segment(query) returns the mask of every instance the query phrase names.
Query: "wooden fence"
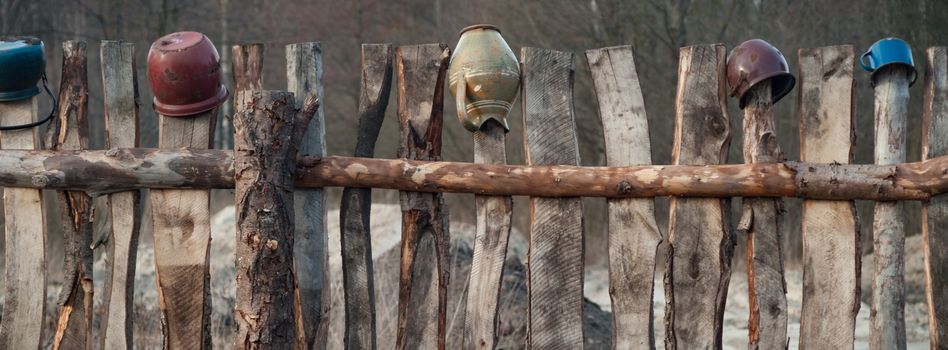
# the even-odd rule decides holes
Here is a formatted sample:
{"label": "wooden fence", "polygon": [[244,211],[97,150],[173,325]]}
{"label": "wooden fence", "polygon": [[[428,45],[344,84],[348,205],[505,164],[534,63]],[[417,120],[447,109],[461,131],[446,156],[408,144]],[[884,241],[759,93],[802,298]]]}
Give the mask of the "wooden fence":
{"label": "wooden fence", "polygon": [[[580,167],[572,100],[575,54],[529,47],[521,50],[523,116],[527,165],[506,165],[504,130],[492,121],[474,135],[475,163],[443,162],[441,155],[445,74],[451,50],[444,44],[401,46],[363,44],[359,126],[355,157],[326,156],[319,43],[287,45],[287,91],[262,91],[262,44],[233,46],[235,151],[212,149],[217,110],[186,118],[159,116],[159,149],[138,149],[139,102],[134,45],[108,41],[101,44],[107,150],[88,150],[86,43],[65,42],[59,112],[44,139],[34,130],[0,132],[0,182],[5,188],[6,271],[0,349],[36,349],[52,331],[53,349],[132,348],[131,310],[138,239],[143,214],[154,216],[154,245],[164,347],[174,349],[210,348],[209,252],[210,232],[209,188],[237,188],[237,333],[236,348],[317,348],[326,340],[329,309],[327,234],[341,234],[345,306],[345,344],[348,349],[372,349],[381,344],[402,349],[432,349],[445,347],[447,290],[448,276],[448,215],[442,192],[475,193],[477,224],[464,324],[464,348],[493,348],[496,339],[498,298],[511,223],[511,195],[531,195],[527,285],[529,301],[527,348],[582,348],[584,244],[581,196],[608,196],[609,272],[615,349],[653,348],[656,335],[671,349],[720,348],[725,304],[735,243],[734,228],[748,233],[749,347],[767,349],[786,348],[788,319],[781,235],[797,233],[780,232],[781,197],[803,197],[804,282],[800,345],[809,349],[852,349],[862,273],[873,274],[871,341],[874,348],[905,348],[901,200],[922,200],[927,292],[932,348],[948,347],[948,200],[938,195],[948,190],[948,48],[926,50],[923,162],[905,163],[906,123],[909,82],[898,68],[882,71],[875,81],[876,165],[852,165],[855,50],[847,45],[799,50],[798,92],[801,162],[785,162],[776,141],[769,84],[755,88],[744,112],[744,164],[725,164],[732,132],[726,106],[725,46],[717,44],[681,48],[672,165],[652,165],[646,111],[631,46],[587,50],[605,136],[607,167]],[[372,187],[401,190],[402,234],[397,339],[377,339],[369,223]],[[41,189],[57,189],[65,242],[65,279],[54,330],[44,329],[46,273],[46,248]],[[101,343],[92,344],[92,197],[107,194],[112,222]],[[875,270],[862,272],[854,199],[875,200]],[[401,145],[398,159],[372,159],[394,79]],[[652,299],[657,265],[665,264],[666,334],[653,335]],[[21,124],[37,118],[36,98],[0,104],[0,124]],[[342,186],[341,232],[326,232],[324,186]],[[663,238],[655,220],[654,196],[671,196],[669,234]],[[729,199],[744,196],[740,222],[729,223]],[[670,243],[666,261],[656,261],[656,249],[663,239]],[[142,213],[142,188],[150,188],[151,213]]]}

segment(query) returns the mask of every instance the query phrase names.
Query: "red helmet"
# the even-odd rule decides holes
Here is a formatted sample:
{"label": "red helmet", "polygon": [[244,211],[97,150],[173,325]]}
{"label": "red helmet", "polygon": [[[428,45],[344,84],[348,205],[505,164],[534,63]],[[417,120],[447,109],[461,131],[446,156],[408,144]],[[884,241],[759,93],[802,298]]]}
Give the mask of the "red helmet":
{"label": "red helmet", "polygon": [[203,34],[196,32],[178,32],[164,36],[153,43],[148,53],[148,76],[154,96],[154,107],[158,113],[168,116],[187,116],[210,110],[218,106],[227,99],[228,93],[222,82],[219,55],[213,43]]}
{"label": "red helmet", "polygon": [[795,78],[789,71],[788,63],[782,53],[772,45],[761,39],[754,39],[743,42],[733,49],[727,57],[727,78],[730,88],[730,96],[739,98],[739,108],[744,108],[746,101],[745,94],[756,84],[768,79],[772,79],[772,94],[774,104],[788,93],[795,86]]}

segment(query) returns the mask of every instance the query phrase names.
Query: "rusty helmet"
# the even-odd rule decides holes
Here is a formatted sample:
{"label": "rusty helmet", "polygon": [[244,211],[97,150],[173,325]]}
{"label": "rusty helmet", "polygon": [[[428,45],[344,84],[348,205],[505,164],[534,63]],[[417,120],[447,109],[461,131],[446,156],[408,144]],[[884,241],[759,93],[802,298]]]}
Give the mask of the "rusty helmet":
{"label": "rusty helmet", "polygon": [[740,44],[729,53],[727,60],[727,78],[730,89],[728,95],[739,98],[739,108],[744,108],[746,101],[746,93],[756,84],[768,79],[772,79],[772,90],[773,102],[777,102],[792,90],[795,84],[795,77],[790,73],[788,64],[784,56],[776,47],[761,39],[751,39]]}

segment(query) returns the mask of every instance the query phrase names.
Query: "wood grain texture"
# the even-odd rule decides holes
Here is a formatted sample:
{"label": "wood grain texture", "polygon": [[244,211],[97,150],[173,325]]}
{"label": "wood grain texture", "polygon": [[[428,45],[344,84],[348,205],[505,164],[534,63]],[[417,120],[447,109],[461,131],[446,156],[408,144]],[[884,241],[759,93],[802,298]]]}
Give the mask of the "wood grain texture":
{"label": "wood grain texture", "polygon": [[[319,347],[324,343],[328,333],[328,323],[330,300],[326,221],[326,206],[324,190],[320,188],[296,189],[294,193],[295,220],[294,267],[297,284],[295,294],[297,310],[297,337],[301,347],[308,349]],[[320,43],[316,42],[291,44],[286,46],[287,70],[287,90],[294,93],[298,104],[302,104],[302,97],[311,93],[316,93],[320,101],[324,101],[322,54]],[[324,112],[321,107],[312,119],[302,141],[299,153],[316,156],[326,156]]]}
{"label": "wood grain texture", "polygon": [[[870,328],[870,348],[875,349],[906,349],[906,342],[904,311],[904,250],[905,234],[901,202],[876,202],[873,221],[874,265]],[[876,72],[873,77],[875,84],[875,164],[891,164],[905,161],[905,129],[908,111],[910,75],[907,68],[896,65],[890,65]]]}
{"label": "wood grain texture", "polygon": [[232,46],[232,63],[233,69],[234,97],[241,91],[254,90],[262,90],[263,74],[263,60],[265,48],[264,43],[247,43]]}
{"label": "wood grain texture", "polygon": [[[576,349],[583,347],[583,287],[584,257],[583,206],[580,198],[530,198],[531,221],[528,258],[528,334],[527,347],[533,349]],[[522,89],[525,151],[526,161],[528,165],[580,164],[574,116],[573,93],[575,58],[573,53],[523,47],[521,54]]]}
{"label": "wood grain texture", "polygon": [[[210,329],[209,251],[210,245],[210,220],[209,191],[205,189],[152,189],[149,196],[152,207],[156,271],[163,326],[164,349],[209,349],[211,344]],[[185,147],[199,149],[211,147],[213,140],[213,124],[218,112],[217,108],[210,111],[187,117],[171,117],[159,115],[159,148],[174,148]]]}
{"label": "wood grain texture", "polygon": [[303,109],[297,109],[293,93],[282,91],[242,90],[235,97],[236,113],[234,117],[235,137],[236,224],[237,230],[236,265],[236,300],[234,316],[237,324],[236,349],[291,349],[297,341],[296,328],[293,264],[294,247],[293,180],[296,156],[301,140],[319,103],[315,93],[307,96]]}
{"label": "wood grain texture", "polygon": [[[784,270],[783,240],[780,225],[783,203],[781,199],[748,197],[743,199],[742,215],[738,228],[747,235],[747,263],[749,306],[748,328],[749,332],[748,349],[786,349],[788,344],[787,333],[787,303]],[[774,128],[772,88],[770,79],[756,84],[749,89],[743,99],[746,103],[743,109],[743,155],[745,163],[762,163],[782,161],[784,157],[777,141]]]}
{"label": "wood grain texture", "polygon": [[[133,349],[133,312],[134,280],[142,211],[140,190],[125,192],[108,195],[109,214],[112,222],[108,256],[111,263],[109,277],[106,282],[105,295],[103,299],[107,301],[103,322],[104,334],[101,339],[100,347],[110,349]],[[137,147],[139,143],[139,110],[135,48],[133,43],[110,41],[103,41],[100,49],[105,108],[106,144],[110,148],[129,147]]]}
{"label": "wood grain texture", "polygon": [[[447,211],[442,194],[434,193],[400,192],[402,215],[402,236],[396,349],[445,349],[448,274],[448,249],[449,237]],[[440,160],[441,150],[441,134],[443,119],[443,88],[450,51],[443,43],[397,47],[395,57],[395,70],[397,78],[400,143],[398,154],[400,158],[427,160]]]}
{"label": "wood grain texture", "polygon": [[[855,206],[852,201],[805,200],[803,204],[802,232],[803,236],[803,273],[804,283],[799,344],[801,349],[852,349],[854,345],[855,320],[860,306],[860,236]],[[855,116],[853,71],[855,63],[852,45],[799,49],[799,99],[800,157],[802,161],[838,164],[848,164],[852,161]]]}
{"label": "wood grain texture", "polygon": [[[610,292],[613,315],[613,349],[642,349],[655,347],[652,304],[656,263],[656,251],[663,238],[655,220],[654,200],[649,198],[608,199],[608,240]],[[597,95],[605,142],[606,162],[607,166],[626,166],[652,163],[649,130],[644,100],[634,61],[632,46],[620,46],[586,51]]]}
{"label": "wood grain texture", "polygon": [[[54,349],[90,349],[92,340],[93,298],[92,265],[93,261],[92,240],[92,200],[87,193],[77,192],[58,192],[57,197],[64,242],[64,283],[58,299],[59,310],[52,347]],[[63,62],[57,109],[57,118],[53,119],[47,131],[47,147],[52,150],[75,150],[87,148],[88,142],[88,85],[86,55],[86,43],[79,41],[65,41],[63,45]]]}
{"label": "wood grain texture", "polygon": [[[932,349],[940,349],[948,347],[948,196],[933,197],[922,209],[922,226],[925,251],[926,291],[930,335]],[[927,64],[924,95],[922,136],[922,158],[925,160],[948,155],[948,47],[931,47],[926,52]]]}
{"label": "wood grain texture", "polygon": [[[3,192],[5,227],[5,250],[4,301],[0,326],[0,348],[9,349],[40,349],[44,338],[44,325],[46,286],[47,279],[45,217],[43,207],[41,191],[34,189],[6,187]],[[0,125],[17,125],[32,122],[37,119],[37,96],[29,99],[0,103]],[[36,128],[12,131],[0,131],[0,149],[37,149]]]}
{"label": "wood grain texture", "polygon": [[[729,199],[676,198],[670,199],[669,236],[669,252],[667,256],[665,280],[666,304],[666,349],[716,349],[721,347],[723,315],[730,276],[734,244],[734,237],[729,228]],[[725,48],[721,44],[687,46],[680,50],[679,79],[676,100],[675,130],[672,158],[673,164],[717,164],[726,162],[730,138],[729,118],[726,111]]]}
{"label": "wood grain texture", "polygon": [[[376,349],[376,315],[370,223],[372,194],[370,188],[347,188],[343,192],[340,209],[340,238],[345,306],[345,349]],[[393,47],[389,44],[363,44],[361,58],[361,91],[359,103],[359,125],[354,155],[360,157],[372,157],[384,118],[391,90],[393,59]]]}

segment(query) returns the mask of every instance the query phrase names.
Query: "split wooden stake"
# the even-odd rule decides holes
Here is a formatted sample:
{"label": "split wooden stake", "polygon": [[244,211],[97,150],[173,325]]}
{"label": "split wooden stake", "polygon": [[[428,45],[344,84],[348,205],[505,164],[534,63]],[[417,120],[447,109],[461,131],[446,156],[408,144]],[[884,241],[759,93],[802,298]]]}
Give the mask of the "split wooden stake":
{"label": "split wooden stake", "polygon": [[[653,316],[652,309],[656,251],[662,239],[655,217],[654,200],[650,198],[608,199],[609,220],[608,224],[609,276],[610,293],[613,315],[613,349],[654,349]],[[598,99],[605,140],[606,162],[607,166],[625,166],[652,163],[649,131],[644,100],[635,66],[632,46],[621,46],[587,51],[586,55],[592,74]]]}
{"label": "split wooden stake", "polygon": [[[376,314],[370,227],[372,188],[346,188],[343,191],[340,209],[340,237],[345,307],[345,348],[351,350],[376,349]],[[363,44],[361,60],[362,64],[359,127],[354,155],[358,157],[372,157],[388,103],[391,89],[393,58],[393,47],[389,44]]]}
{"label": "split wooden stake", "polygon": [[[948,347],[948,196],[939,196],[931,199],[922,209],[923,239],[925,248],[926,270],[926,290],[930,336],[932,349],[942,349]],[[948,47],[932,47],[927,50],[927,66],[925,84],[923,111],[922,158],[926,160],[948,155]]]}

